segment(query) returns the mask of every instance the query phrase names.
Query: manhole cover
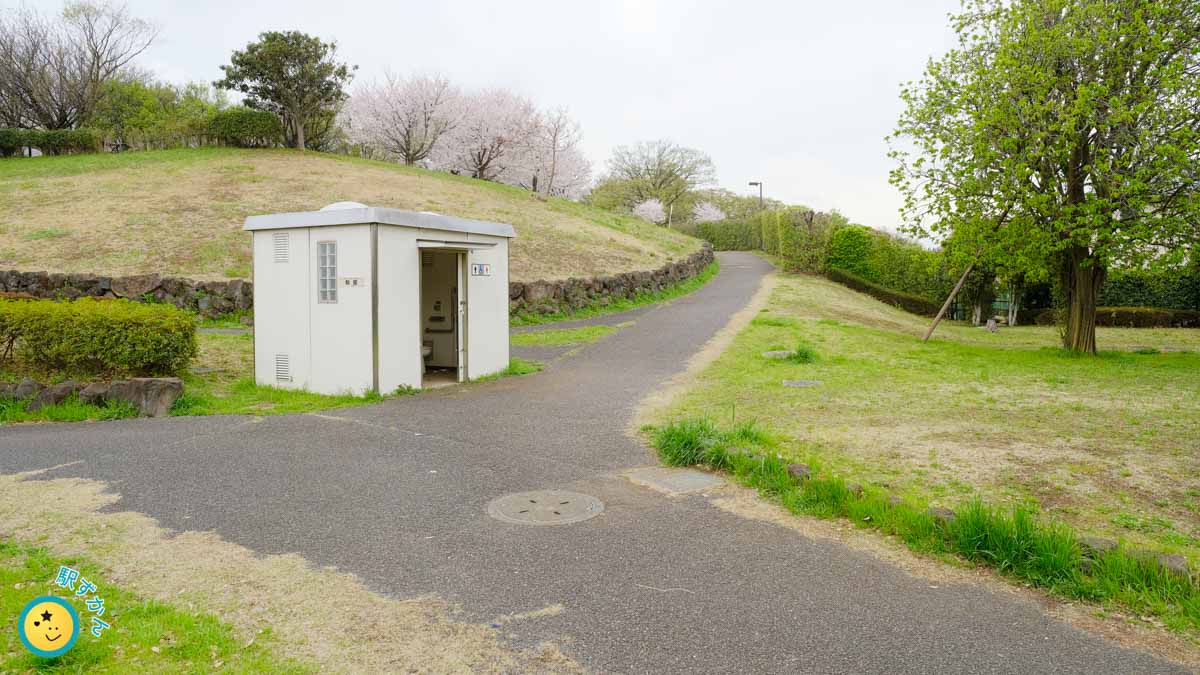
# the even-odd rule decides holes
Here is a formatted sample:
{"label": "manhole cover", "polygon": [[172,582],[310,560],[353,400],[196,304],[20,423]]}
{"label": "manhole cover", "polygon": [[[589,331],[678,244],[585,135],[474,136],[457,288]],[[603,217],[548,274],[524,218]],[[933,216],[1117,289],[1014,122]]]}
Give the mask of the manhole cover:
{"label": "manhole cover", "polygon": [[540,490],[502,496],[491,501],[486,508],[490,516],[506,522],[530,525],[557,525],[574,523],[589,519],[601,513],[605,507],[598,498],[583,494],[559,490]]}
{"label": "manhole cover", "polygon": [[824,384],[820,381],[810,380],[785,380],[781,383],[786,387],[792,387],[797,388],[817,386]]}

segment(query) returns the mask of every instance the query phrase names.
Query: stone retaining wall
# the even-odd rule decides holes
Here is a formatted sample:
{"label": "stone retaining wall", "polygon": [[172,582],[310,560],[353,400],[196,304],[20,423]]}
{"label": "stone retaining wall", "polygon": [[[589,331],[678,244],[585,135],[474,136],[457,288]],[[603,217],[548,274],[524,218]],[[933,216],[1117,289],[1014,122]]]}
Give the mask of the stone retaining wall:
{"label": "stone retaining wall", "polygon": [[242,280],[197,282],[187,278],[163,277],[157,274],[112,277],[89,274],[70,274],[11,271],[0,271],[0,291],[22,296],[49,299],[74,299],[82,297],[116,297],[144,301],[167,303],[211,317],[239,311],[249,311],[252,307],[252,283]]}
{"label": "stone retaining wall", "polygon": [[[168,303],[210,317],[251,310],[253,305],[252,283],[242,280],[196,282],[189,279],[148,274],[122,277],[112,277],[89,274],[71,274],[11,271],[0,271],[0,292],[25,297],[52,299],[74,299],[82,297],[117,297],[143,301]],[[699,275],[714,259],[712,247],[706,243],[702,249],[682,260],[669,263],[653,271],[639,271],[586,279],[574,278],[555,281],[511,282],[509,291],[510,309],[524,313],[551,313],[565,309],[576,309],[595,302],[605,304],[610,298],[631,298],[640,293],[656,291]]]}
{"label": "stone retaining wall", "polygon": [[666,264],[656,270],[631,272],[587,279],[576,278],[554,281],[510,282],[510,310],[516,312],[542,314],[552,313],[566,309],[578,309],[593,303],[606,304],[614,298],[632,298],[640,293],[657,291],[697,276],[713,262],[714,254],[711,245],[705,242],[702,249],[679,261]]}

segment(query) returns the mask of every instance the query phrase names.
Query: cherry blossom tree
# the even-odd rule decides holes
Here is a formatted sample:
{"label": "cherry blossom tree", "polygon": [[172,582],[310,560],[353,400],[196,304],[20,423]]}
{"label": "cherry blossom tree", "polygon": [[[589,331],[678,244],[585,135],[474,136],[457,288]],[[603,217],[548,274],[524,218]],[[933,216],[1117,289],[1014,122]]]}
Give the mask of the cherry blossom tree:
{"label": "cherry blossom tree", "polygon": [[588,187],[591,180],[591,165],[578,147],[581,140],[579,124],[562,108],[556,108],[536,116],[531,132],[509,177],[513,179],[513,184],[547,195],[579,198]]}
{"label": "cherry blossom tree", "polygon": [[656,198],[651,198],[636,205],[633,210],[634,215],[647,221],[656,224],[661,224],[666,222],[667,218],[667,214],[661,201]]}
{"label": "cherry blossom tree", "polygon": [[713,222],[726,219],[726,214],[717,206],[710,202],[704,201],[698,203],[693,210],[692,220],[696,223]]}
{"label": "cherry blossom tree", "polygon": [[432,161],[435,168],[486,180],[515,182],[521,168],[528,166],[527,150],[538,124],[536,109],[528,99],[503,89],[489,89],[464,96],[461,114],[456,124],[446,133],[433,154]]}
{"label": "cherry blossom tree", "polygon": [[414,166],[428,159],[442,137],[454,126],[460,93],[446,78],[436,75],[419,75],[403,78],[387,73],[383,82],[364,85],[355,92],[344,118],[352,140],[368,149],[366,155],[381,156]]}

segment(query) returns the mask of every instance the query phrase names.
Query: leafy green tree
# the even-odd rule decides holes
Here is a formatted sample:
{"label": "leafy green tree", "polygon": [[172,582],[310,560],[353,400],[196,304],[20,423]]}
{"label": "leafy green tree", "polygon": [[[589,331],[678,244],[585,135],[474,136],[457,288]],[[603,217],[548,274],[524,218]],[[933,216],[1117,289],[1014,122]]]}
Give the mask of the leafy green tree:
{"label": "leafy green tree", "polygon": [[891,180],[906,194],[904,213],[909,233],[939,239],[954,233],[959,253],[1004,273],[1051,271],[1064,300],[1063,341],[1066,348],[1094,354],[1096,301],[1107,269],[1115,264],[1157,267],[1181,263],[1195,244],[1200,213],[1200,6],[1193,0],[966,0],[963,12],[952,19],[959,45],[929,65],[921,81],[907,85],[901,95],[906,106],[895,133],[892,155],[899,161]]}
{"label": "leafy green tree", "polygon": [[246,94],[245,104],[252,108],[269,111],[279,116],[289,139],[299,150],[308,147],[307,138],[311,132],[328,130],[330,120],[346,97],[345,90],[356,68],[336,60],[336,43],[325,43],[318,38],[295,31],[278,32],[270,31],[259,34],[259,41],[248,44],[245,50],[233,52],[229,65],[220,66],[225,77],[214,84],[218,87]]}
{"label": "leafy green tree", "polygon": [[701,151],[681,146],[669,141],[662,140],[617,147],[609,163],[609,170],[612,177],[623,182],[629,193],[630,204],[634,205],[657,199],[668,213],[667,226],[672,225],[674,211],[678,209],[680,213],[689,213],[696,202],[694,190],[715,182],[715,168],[710,157]]}
{"label": "leafy green tree", "polygon": [[204,141],[212,115],[225,105],[224,98],[213,94],[207,84],[193,83],[180,87],[174,85],[147,81],[134,77],[123,77],[105,82],[103,94],[88,125],[120,148],[160,148],[197,145]]}

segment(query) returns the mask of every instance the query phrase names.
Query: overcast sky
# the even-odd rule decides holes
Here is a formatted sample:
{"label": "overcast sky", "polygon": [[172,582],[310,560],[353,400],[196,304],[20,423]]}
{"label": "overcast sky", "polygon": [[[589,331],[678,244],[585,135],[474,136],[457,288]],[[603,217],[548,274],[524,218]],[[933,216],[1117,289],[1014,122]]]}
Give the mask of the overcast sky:
{"label": "overcast sky", "polygon": [[[508,86],[543,106],[566,105],[582,124],[585,150],[600,174],[613,146],[665,137],[711,154],[722,187],[749,195],[748,180],[763,180],[768,196],[821,209],[837,208],[857,222],[890,230],[898,224],[899,196],[886,180],[891,165],[884,141],[899,114],[899,84],[919,76],[928,58],[943,53],[950,45],[947,15],[959,7],[958,0],[802,0],[767,2],[713,0],[709,2],[629,0],[608,2],[459,0],[208,0],[202,1],[128,0],[132,12],[161,26],[163,35],[140,62],[169,81],[214,80],[233,49],[244,47],[259,31],[296,29],[338,42],[342,58],[359,66],[358,80],[376,78],[383,72],[438,71],[462,86]],[[62,2],[41,0],[32,6],[57,12]]]}

